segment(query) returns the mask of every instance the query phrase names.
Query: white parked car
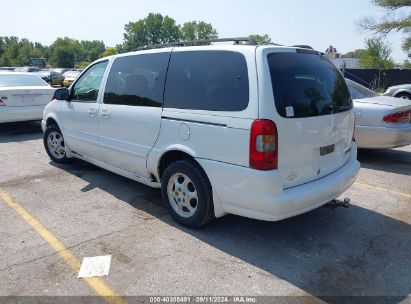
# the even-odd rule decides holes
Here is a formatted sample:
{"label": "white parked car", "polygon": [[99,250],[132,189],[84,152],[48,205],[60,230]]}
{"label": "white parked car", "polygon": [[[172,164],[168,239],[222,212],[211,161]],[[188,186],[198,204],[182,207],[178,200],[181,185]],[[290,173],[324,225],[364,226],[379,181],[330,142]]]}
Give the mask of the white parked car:
{"label": "white parked car", "polygon": [[358,149],[353,141],[354,121],[351,97],[343,77],[326,57],[315,51],[296,47],[260,46],[250,39],[246,44],[165,47],[138,51],[101,59],[93,63],[78,77],[69,90],[58,89],[55,95],[56,99],[45,108],[43,123],[45,149],[53,161],[62,163],[79,158],[111,171],[153,187],[161,188],[164,202],[175,220],[184,225],[198,227],[217,217],[230,213],[261,220],[276,221],[303,213],[323,205],[339,196],[354,182],[360,165],[356,158]]}
{"label": "white parked car", "polygon": [[5,72],[0,74],[0,123],[17,122],[22,121],[41,120],[43,116],[43,112],[44,108],[52,99],[55,89],[51,88],[47,83],[37,76],[33,74],[20,73],[14,72]]}
{"label": "white parked car", "polygon": [[346,79],[347,84],[354,100],[354,110],[356,117],[355,139],[359,148],[394,148],[404,146],[411,144],[411,100],[383,96],[353,81]]}

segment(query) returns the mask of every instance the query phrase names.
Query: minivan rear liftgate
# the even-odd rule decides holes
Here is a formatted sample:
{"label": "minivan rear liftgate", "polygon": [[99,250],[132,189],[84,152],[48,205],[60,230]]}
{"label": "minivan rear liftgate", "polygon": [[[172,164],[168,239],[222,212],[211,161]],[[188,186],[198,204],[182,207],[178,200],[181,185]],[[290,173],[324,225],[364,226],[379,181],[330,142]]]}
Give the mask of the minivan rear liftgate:
{"label": "minivan rear liftgate", "polygon": [[326,57],[317,52],[305,49],[286,52],[268,53],[267,62],[270,70],[275,109],[279,116],[272,120],[277,123],[278,135],[278,168],[281,172],[283,181],[283,187],[288,188],[303,184],[321,178],[341,168],[349,159],[354,127],[354,115],[352,111],[352,100],[346,84],[342,75]]}

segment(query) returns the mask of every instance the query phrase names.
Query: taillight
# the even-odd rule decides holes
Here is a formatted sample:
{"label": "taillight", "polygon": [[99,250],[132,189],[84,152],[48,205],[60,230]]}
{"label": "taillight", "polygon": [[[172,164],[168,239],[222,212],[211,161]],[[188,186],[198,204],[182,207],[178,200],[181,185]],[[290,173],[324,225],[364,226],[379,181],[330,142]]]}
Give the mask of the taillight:
{"label": "taillight", "polygon": [[7,98],[5,97],[1,97],[0,100],[0,106],[5,106],[6,105],[5,100],[7,100]]}
{"label": "taillight", "polygon": [[411,122],[411,111],[406,111],[404,112],[400,112],[388,115],[383,118],[383,121],[387,123],[402,123]]}
{"label": "taillight", "polygon": [[270,170],[278,168],[278,139],[277,128],[274,122],[270,120],[264,119],[260,119],[254,121],[251,128],[250,145],[250,167],[254,169],[261,170]]}

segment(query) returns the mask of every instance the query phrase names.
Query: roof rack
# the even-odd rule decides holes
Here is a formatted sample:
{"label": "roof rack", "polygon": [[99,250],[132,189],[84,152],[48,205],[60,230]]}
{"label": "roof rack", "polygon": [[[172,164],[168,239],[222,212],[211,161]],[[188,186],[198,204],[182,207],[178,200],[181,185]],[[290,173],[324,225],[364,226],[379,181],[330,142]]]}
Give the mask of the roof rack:
{"label": "roof rack", "polygon": [[254,38],[250,37],[239,37],[237,38],[228,38],[208,39],[204,40],[184,41],[179,41],[163,44],[149,45],[137,48],[132,51],[137,51],[155,49],[170,47],[195,46],[196,45],[204,45],[215,42],[234,42],[234,44],[240,44],[240,42],[247,42],[244,44],[249,45],[258,45],[258,43]]}
{"label": "roof rack", "polygon": [[314,50],[311,46],[307,45],[292,45],[292,47],[295,47],[309,49]]}

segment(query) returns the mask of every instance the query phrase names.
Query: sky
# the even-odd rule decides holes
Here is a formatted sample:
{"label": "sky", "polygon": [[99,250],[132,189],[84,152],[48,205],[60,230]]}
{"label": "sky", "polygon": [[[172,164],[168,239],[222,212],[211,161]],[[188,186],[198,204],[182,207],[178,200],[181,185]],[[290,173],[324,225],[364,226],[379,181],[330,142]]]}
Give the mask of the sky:
{"label": "sky", "polygon": [[[66,1],[44,0],[16,0],[14,1],[4,1],[1,6],[0,36],[16,36],[49,45],[58,37],[68,37],[80,40],[102,40],[108,46],[114,46],[123,42],[124,24],[144,18],[151,12],[167,15],[176,20],[178,24],[194,20],[204,21],[212,24],[221,37],[230,37],[247,36],[251,34],[268,34],[274,42],[285,45],[300,44],[307,44],[323,52],[331,43],[341,54],[363,47],[365,39],[372,35],[358,30],[357,22],[366,16],[384,16],[384,11],[374,6],[370,0],[133,0],[74,0]],[[408,57],[400,48],[403,36],[399,33],[393,33],[385,37],[393,50],[392,56],[396,62],[401,62]]]}

